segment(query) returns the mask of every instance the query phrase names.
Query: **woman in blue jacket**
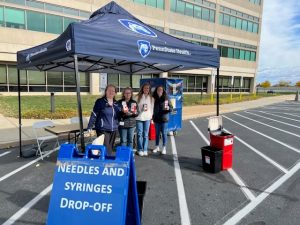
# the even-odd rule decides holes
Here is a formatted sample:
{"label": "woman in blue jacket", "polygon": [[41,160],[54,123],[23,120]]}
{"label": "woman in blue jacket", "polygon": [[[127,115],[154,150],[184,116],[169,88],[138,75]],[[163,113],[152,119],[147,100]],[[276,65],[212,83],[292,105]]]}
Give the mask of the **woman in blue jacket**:
{"label": "woman in blue jacket", "polygon": [[87,129],[91,130],[94,126],[98,137],[104,133],[104,144],[106,147],[108,155],[112,155],[112,152],[117,132],[118,128],[118,118],[120,110],[117,103],[115,99],[116,91],[116,87],[110,84],[106,87],[104,96],[96,100],[93,110],[90,117],[89,123]]}

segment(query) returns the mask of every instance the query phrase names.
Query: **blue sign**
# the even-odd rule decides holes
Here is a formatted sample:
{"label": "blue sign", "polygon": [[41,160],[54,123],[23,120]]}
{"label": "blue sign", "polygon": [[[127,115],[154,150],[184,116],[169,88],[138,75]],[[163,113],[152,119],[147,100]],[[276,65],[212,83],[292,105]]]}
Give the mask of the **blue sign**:
{"label": "blue sign", "polygon": [[146,26],[135,21],[130,20],[126,19],[119,19],[119,21],[123,26],[132,31],[139,34],[151,37],[157,37],[156,33],[155,33],[147,27]]}
{"label": "blue sign", "polygon": [[[139,213],[134,166],[131,149],[126,147],[118,147],[116,157],[105,157],[106,150],[104,146],[97,146],[89,145],[86,149],[86,154],[79,155],[74,144],[65,144],[61,146],[56,167],[52,193],[51,194],[47,225],[81,225],[85,224],[92,225],[127,225],[131,224],[136,225],[140,225],[140,218]],[[97,150],[101,152],[101,156],[93,155],[92,150]]]}
{"label": "blue sign", "polygon": [[151,50],[151,45],[149,41],[141,40],[139,40],[137,41],[138,47],[139,52],[143,58],[145,58],[150,54]]}

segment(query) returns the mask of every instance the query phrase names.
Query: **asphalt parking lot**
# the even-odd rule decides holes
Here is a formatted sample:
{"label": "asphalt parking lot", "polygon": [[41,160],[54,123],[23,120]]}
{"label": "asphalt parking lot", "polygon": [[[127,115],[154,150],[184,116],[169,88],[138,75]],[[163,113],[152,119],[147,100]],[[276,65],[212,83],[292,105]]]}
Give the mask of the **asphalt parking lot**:
{"label": "asphalt parking lot", "polygon": [[[224,128],[235,135],[233,169],[215,174],[204,172],[202,168],[200,147],[208,145],[207,118],[200,118],[184,121],[182,130],[174,137],[169,137],[169,143],[166,156],[151,154],[147,157],[136,157],[136,167],[138,180],[147,181],[147,191],[144,199],[143,218],[143,225],[209,225],[213,224],[278,225],[299,225],[300,216],[300,104],[293,101],[286,101],[272,105],[223,115]],[[49,202],[51,186],[57,154],[56,150],[42,161],[38,158],[22,159],[18,158],[18,149],[1,149],[0,154],[0,224],[36,225],[45,224]],[[150,148],[154,147],[151,141]]]}

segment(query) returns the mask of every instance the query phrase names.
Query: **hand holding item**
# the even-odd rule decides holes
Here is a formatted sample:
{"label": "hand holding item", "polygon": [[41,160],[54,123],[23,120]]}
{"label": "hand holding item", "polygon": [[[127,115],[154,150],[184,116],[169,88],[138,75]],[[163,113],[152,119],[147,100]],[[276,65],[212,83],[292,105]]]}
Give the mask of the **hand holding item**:
{"label": "hand holding item", "polygon": [[128,113],[128,109],[126,101],[122,101],[122,110],[124,113]]}
{"label": "hand holding item", "polygon": [[164,105],[164,110],[169,110],[169,104],[168,100],[165,100]]}
{"label": "hand holding item", "polygon": [[137,110],[137,106],[136,103],[132,103],[131,106],[131,107],[130,111],[134,114],[136,114]]}
{"label": "hand holding item", "polygon": [[145,113],[148,109],[148,108],[147,104],[143,104],[143,111],[145,111]]}

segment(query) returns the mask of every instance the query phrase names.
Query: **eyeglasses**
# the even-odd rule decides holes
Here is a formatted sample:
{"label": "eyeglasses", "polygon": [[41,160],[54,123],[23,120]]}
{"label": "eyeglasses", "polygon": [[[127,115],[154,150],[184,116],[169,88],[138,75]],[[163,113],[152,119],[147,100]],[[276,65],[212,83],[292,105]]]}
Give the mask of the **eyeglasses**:
{"label": "eyeglasses", "polygon": [[127,95],[132,93],[129,92],[127,93],[123,93],[126,94]]}

